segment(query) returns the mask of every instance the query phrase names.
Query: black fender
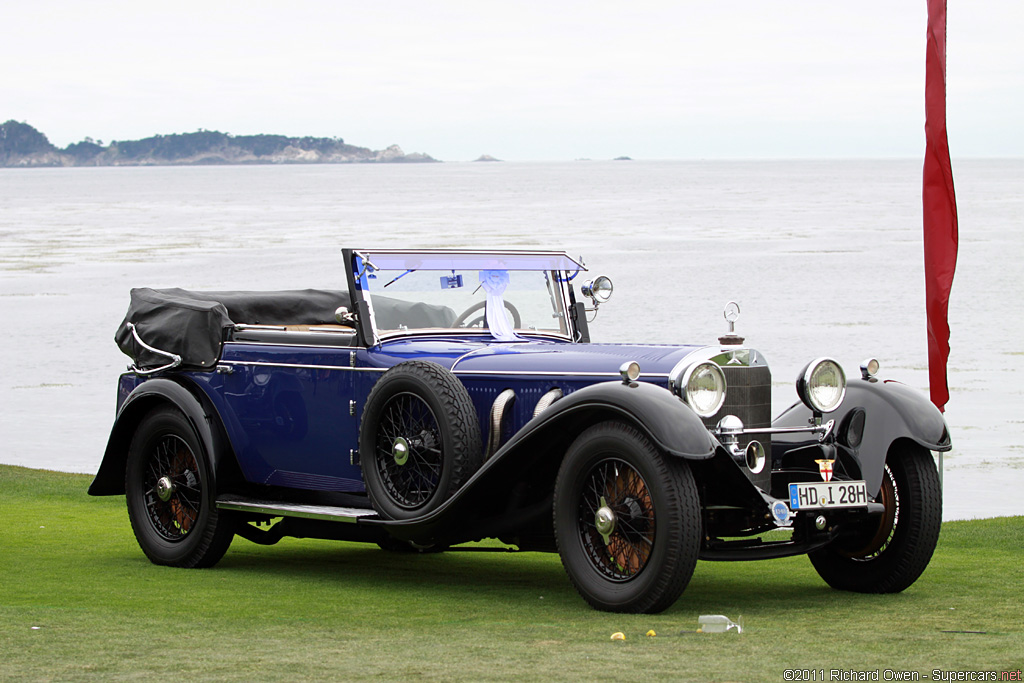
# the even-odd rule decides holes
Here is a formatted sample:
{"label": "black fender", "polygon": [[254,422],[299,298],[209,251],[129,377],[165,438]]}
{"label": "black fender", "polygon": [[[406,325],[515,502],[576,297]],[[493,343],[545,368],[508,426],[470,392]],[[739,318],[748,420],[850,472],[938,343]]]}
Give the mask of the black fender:
{"label": "black fender", "polygon": [[671,456],[701,461],[714,458],[717,444],[697,415],[666,388],[647,383],[604,382],[586,387],[563,397],[528,423],[506,443],[447,501],[431,513],[412,520],[384,522],[393,536],[422,543],[454,543],[516,531],[530,518],[550,517],[554,482],[565,453],[572,441],[588,426],[607,420],[619,420],[630,424],[648,436],[658,447]]}
{"label": "black fender", "polygon": [[128,451],[136,429],[141,420],[154,408],[161,405],[173,405],[185,415],[198,436],[210,459],[214,486],[226,454],[233,453],[216,412],[202,391],[192,383],[178,375],[151,379],[142,383],[131,392],[121,405],[114,422],[100,467],[88,490],[89,496],[120,495],[125,493],[125,473]]}
{"label": "black fender", "polygon": [[557,431],[569,433],[568,443],[586,427],[606,419],[619,419],[631,424],[651,438],[660,449],[673,456],[698,460],[714,457],[716,443],[699,417],[684,403],[666,388],[644,382],[616,382],[596,383],[564,396],[529,422],[492,457],[499,459],[519,450],[527,443],[543,435],[552,438]]}
{"label": "black fender", "polygon": [[[836,439],[840,447],[852,456],[859,466],[869,494],[876,495],[881,485],[885,462],[890,446],[899,439],[908,439],[930,450],[947,452],[952,447],[948,427],[940,411],[920,392],[898,382],[871,379],[858,379],[849,383],[843,402],[837,410],[824,416],[823,420],[835,420]],[[796,403],[773,421],[773,427],[805,427],[812,416],[811,410],[801,403]],[[806,435],[773,435],[773,454],[818,442],[809,440]],[[856,413],[864,413],[863,436],[859,444],[852,445],[850,435]]]}

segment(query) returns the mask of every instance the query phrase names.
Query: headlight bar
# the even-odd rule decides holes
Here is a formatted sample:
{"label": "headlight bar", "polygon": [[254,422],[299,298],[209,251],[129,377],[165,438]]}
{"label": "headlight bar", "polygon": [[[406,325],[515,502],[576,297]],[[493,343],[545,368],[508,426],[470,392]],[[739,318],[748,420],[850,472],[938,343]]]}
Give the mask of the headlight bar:
{"label": "headlight bar", "polygon": [[[824,442],[832,433],[836,421],[831,420],[819,425],[809,425],[805,427],[785,427],[745,428],[738,417],[729,415],[723,418],[716,427],[710,430],[717,438],[742,435],[800,433],[819,434],[819,442]],[[723,421],[732,420],[723,425]]]}

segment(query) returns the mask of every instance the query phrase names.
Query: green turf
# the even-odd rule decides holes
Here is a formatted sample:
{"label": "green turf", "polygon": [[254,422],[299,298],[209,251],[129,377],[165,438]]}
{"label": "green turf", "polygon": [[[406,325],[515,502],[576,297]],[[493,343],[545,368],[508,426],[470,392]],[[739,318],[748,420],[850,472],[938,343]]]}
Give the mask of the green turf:
{"label": "green turf", "polygon": [[[950,670],[1017,671],[1024,663],[1022,625],[1024,517],[945,523],[936,556],[922,578],[903,594],[882,596],[847,594],[828,589],[803,557],[751,563],[700,563],[690,586],[673,608],[655,616],[614,615],[593,611],[574,593],[555,555],[462,553],[404,556],[357,544],[288,539],[268,548],[237,539],[216,569],[184,570],[152,566],[136,546],[121,497],[90,498],[85,493],[90,477],[0,466],[0,680],[136,679],[297,680],[499,680],[584,680],[785,681],[785,669],[806,669],[831,681],[831,669],[877,672]],[[697,618],[702,613],[721,613],[744,622],[743,634],[696,634]],[[627,634],[624,643],[609,640],[616,630]]]}

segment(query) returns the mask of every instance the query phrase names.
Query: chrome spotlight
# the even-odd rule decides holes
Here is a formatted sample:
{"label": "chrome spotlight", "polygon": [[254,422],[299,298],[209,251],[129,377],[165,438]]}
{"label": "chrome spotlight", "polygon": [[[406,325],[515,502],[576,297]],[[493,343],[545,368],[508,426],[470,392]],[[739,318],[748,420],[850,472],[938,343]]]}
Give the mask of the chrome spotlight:
{"label": "chrome spotlight", "polygon": [[591,299],[595,306],[606,302],[610,299],[613,292],[613,284],[610,278],[606,276],[600,276],[595,279],[584,282],[581,287],[581,293],[585,296]]}

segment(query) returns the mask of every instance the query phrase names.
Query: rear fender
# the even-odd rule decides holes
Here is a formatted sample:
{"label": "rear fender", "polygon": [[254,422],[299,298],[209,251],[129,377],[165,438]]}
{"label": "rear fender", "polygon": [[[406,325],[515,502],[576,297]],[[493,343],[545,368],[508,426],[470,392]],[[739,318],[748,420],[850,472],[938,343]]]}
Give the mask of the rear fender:
{"label": "rear fender", "polygon": [[[856,460],[871,495],[876,495],[881,485],[887,453],[892,443],[900,439],[908,439],[930,450],[947,451],[952,447],[948,427],[941,413],[922,393],[896,381],[882,381],[872,378],[868,380],[858,379],[849,383],[843,402],[837,410],[823,417],[835,421],[836,437],[840,446]],[[811,411],[801,403],[793,405],[773,421],[773,427],[806,427],[812,416]],[[773,457],[779,457],[788,451],[817,442],[808,440],[806,436],[773,435]],[[852,446],[850,437],[855,415],[859,410],[864,413],[863,438],[859,444]]]}
{"label": "rear fender", "polygon": [[218,472],[224,467],[220,460],[230,460],[230,446],[216,412],[200,389],[180,376],[149,379],[131,391],[120,407],[109,437],[102,462],[95,478],[88,489],[88,494],[96,496],[125,494],[125,473],[128,451],[138,425],[151,410],[162,405],[172,405],[182,412],[191,424],[210,458],[215,486]]}

